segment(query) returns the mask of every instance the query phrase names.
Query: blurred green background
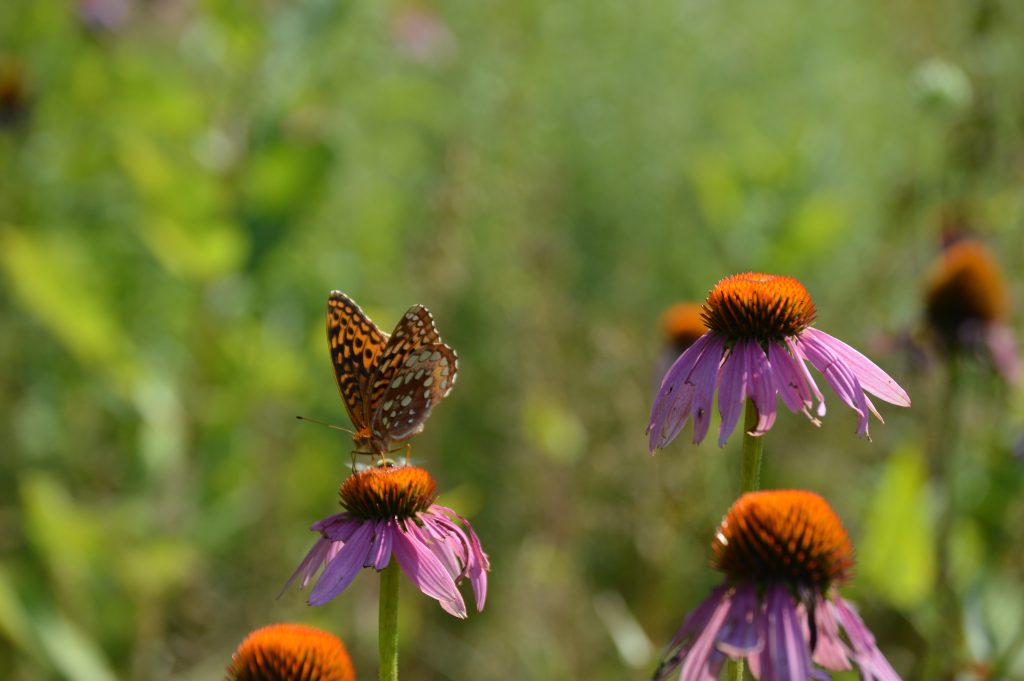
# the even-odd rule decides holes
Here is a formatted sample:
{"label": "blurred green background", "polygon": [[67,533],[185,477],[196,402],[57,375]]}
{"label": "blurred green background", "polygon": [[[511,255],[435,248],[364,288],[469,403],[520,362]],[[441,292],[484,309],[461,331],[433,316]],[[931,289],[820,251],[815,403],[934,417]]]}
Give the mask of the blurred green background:
{"label": "blurred green background", "polygon": [[[708,566],[711,533],[738,490],[739,439],[693,447],[685,436],[651,458],[644,435],[662,341],[658,314],[676,299],[702,298],[719,277],[749,269],[789,274],[805,282],[819,307],[818,326],[863,350],[899,380],[915,399],[912,410],[880,405],[888,424],[872,424],[873,442],[854,438],[855,416],[828,392],[830,413],[820,430],[786,411],[766,439],[765,487],[805,487],[824,494],[844,519],[859,550],[858,578],[847,589],[903,678],[927,678],[949,624],[937,604],[936,538],[953,550],[948,582],[960,603],[972,665],[963,678],[1024,678],[1021,631],[1024,608],[1024,466],[1010,451],[1024,429],[1024,400],[977,364],[967,369],[950,436],[933,443],[945,380],[941,364],[912,363],[901,339],[920,325],[922,279],[938,247],[943,216],[955,210],[990,244],[1007,273],[1015,313],[1024,312],[1024,5],[1013,0],[860,2],[544,1],[35,0],[0,3],[0,677],[13,680],[219,679],[236,644],[254,627],[298,619],[342,635],[364,680],[376,677],[376,580],[368,570],[327,607],[308,608],[303,591],[274,596],[314,539],[308,524],[337,510],[336,488],[346,474],[351,443],[345,435],[295,421],[297,413],[347,426],[324,340],[324,305],[331,288],[345,290],[387,331],[413,302],[426,304],[460,359],[460,381],[413,444],[413,456],[434,473],[447,503],[470,517],[494,563],[487,609],[459,622],[403,582],[402,671],[403,679],[645,679],[682,618],[719,579]],[[949,459],[949,489],[928,482],[928,451]],[[951,527],[937,524],[946,506],[957,509]]]}

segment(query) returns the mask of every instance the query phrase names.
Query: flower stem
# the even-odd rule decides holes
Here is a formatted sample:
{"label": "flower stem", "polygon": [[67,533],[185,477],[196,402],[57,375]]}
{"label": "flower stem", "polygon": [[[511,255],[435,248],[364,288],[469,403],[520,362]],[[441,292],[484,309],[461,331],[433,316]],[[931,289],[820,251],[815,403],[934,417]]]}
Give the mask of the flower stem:
{"label": "flower stem", "polygon": [[748,399],[746,403],[741,470],[741,493],[760,490],[760,473],[763,450],[763,441],[761,437],[748,434],[757,426],[758,416],[757,409],[753,401]]}
{"label": "flower stem", "polygon": [[[756,437],[749,434],[756,426],[758,419],[757,409],[753,401],[748,399],[745,406],[744,430],[740,478],[741,478],[741,493],[760,490],[760,473],[763,450],[763,441],[761,437]],[[744,659],[736,659],[729,661],[728,677],[730,681],[744,681]]]}
{"label": "flower stem", "polygon": [[379,644],[380,666],[379,677],[380,681],[398,681],[398,624],[399,574],[400,570],[396,560],[393,557],[387,567],[381,573],[379,612]]}

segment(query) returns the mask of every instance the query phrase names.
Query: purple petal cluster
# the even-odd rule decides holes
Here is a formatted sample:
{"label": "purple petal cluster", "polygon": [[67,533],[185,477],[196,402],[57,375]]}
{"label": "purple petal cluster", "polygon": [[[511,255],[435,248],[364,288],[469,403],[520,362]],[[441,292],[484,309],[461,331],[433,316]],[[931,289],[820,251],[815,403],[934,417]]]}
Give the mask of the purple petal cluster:
{"label": "purple petal cluster", "polygon": [[654,681],[668,678],[678,671],[678,681],[706,681],[717,678],[727,659],[745,659],[752,675],[760,681],[803,681],[829,678],[823,670],[844,671],[856,667],[864,681],[901,681],[899,677],[877,647],[873,636],[850,604],[833,592],[830,596],[816,596],[813,601],[814,635],[808,620],[807,608],[793,597],[789,586],[781,584],[768,585],[761,591],[754,583],[742,582],[719,587],[688,615],[666,649],[665,660],[654,675]]}
{"label": "purple petal cluster", "polygon": [[321,535],[285,585],[282,592],[301,576],[300,588],[305,588],[321,567],[325,567],[309,597],[309,605],[322,605],[340,594],[352,581],[362,568],[384,569],[394,557],[403,571],[423,593],[438,601],[445,611],[459,618],[467,617],[467,608],[457,585],[467,577],[473,588],[477,610],[482,611],[486,598],[489,560],[469,522],[447,507],[434,504],[412,518],[363,519],[347,512],[332,515],[313,524],[310,528]]}
{"label": "purple petal cluster", "polygon": [[867,394],[899,406],[910,406],[910,397],[890,376],[854,348],[815,328],[807,327],[795,335],[762,343],[753,339],[730,339],[716,331],[709,331],[682,354],[665,375],[653,406],[647,431],[651,451],[672,441],[692,418],[694,425],[693,443],[701,443],[708,432],[713,399],[717,390],[720,417],[719,446],[723,446],[739,420],[746,399],[751,399],[757,408],[758,421],[750,435],[761,436],[773,426],[776,416],[776,394],[792,412],[802,411],[816,426],[825,413],[824,398],[807,367],[807,361],[818,370],[843,402],[858,414],[858,435],[868,436],[868,413],[874,414],[881,422],[881,417]]}

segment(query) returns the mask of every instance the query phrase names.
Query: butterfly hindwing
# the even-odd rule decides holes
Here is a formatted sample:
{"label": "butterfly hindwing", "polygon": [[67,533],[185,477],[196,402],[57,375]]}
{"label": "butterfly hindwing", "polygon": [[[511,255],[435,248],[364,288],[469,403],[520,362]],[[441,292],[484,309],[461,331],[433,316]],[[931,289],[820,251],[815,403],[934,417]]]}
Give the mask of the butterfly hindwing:
{"label": "butterfly hindwing", "polygon": [[392,442],[404,440],[419,432],[431,410],[450,390],[457,370],[457,359],[453,350],[442,342],[429,311],[421,305],[415,305],[408,310],[397,325],[380,357],[378,373],[374,377],[371,404],[373,408],[371,427],[377,437]]}
{"label": "butterfly hindwing", "polygon": [[380,404],[373,417],[372,427],[375,432],[393,442],[403,441],[421,431],[433,407],[449,393],[457,375],[457,357],[452,348],[441,343],[420,346],[411,352],[393,374],[391,381],[386,387]]}
{"label": "butterfly hindwing", "polygon": [[388,336],[375,325],[350,298],[338,291],[332,291],[328,299],[326,315],[328,343],[339,390],[351,421],[357,430],[369,425],[373,412],[369,398],[372,379],[377,372],[379,358],[388,343]]}
{"label": "butterfly hindwing", "polygon": [[384,392],[392,381],[395,374],[411,353],[426,345],[437,344],[441,342],[430,312],[421,304],[410,307],[396,326],[378,360],[378,366],[372,382],[370,396],[371,414],[381,405]]}

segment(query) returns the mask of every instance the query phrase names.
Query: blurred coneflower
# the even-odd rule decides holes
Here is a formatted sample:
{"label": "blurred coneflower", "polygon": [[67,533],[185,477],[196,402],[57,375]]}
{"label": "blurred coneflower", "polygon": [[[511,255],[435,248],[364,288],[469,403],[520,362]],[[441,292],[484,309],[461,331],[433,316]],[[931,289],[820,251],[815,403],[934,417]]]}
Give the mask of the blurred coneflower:
{"label": "blurred coneflower", "polygon": [[30,103],[26,81],[26,74],[24,64],[18,59],[0,55],[0,128],[15,128],[25,121],[28,115]]}
{"label": "blurred coneflower", "polygon": [[925,296],[925,315],[928,327],[939,348],[949,354],[987,354],[1000,374],[1010,383],[1016,383],[1020,377],[1020,368],[1013,334],[1006,322],[1009,308],[1007,289],[1000,269],[994,257],[982,243],[972,238],[950,239],[928,274]]}
{"label": "blurred coneflower", "polygon": [[728,658],[745,659],[754,677],[763,681],[804,681],[811,678],[827,678],[821,668],[840,671],[857,667],[864,681],[898,681],[899,677],[877,647],[874,638],[852,606],[838,595],[837,586],[848,580],[854,563],[852,544],[838,517],[821,496],[802,490],[749,492],[735,501],[720,525],[713,542],[714,566],[727,576],[723,584],[689,614],[666,648],[664,659],[652,678],[659,681],[678,672],[680,680],[715,679]]}
{"label": "blurred coneflower", "polygon": [[865,392],[898,406],[910,406],[909,396],[891,377],[851,346],[811,326],[816,316],[815,306],[805,287],[795,278],[761,273],[743,273],[724,278],[711,290],[703,306],[702,317],[707,330],[675,362],[664,377],[653,405],[648,429],[650,450],[665,446],[675,438],[692,417],[694,424],[693,442],[700,443],[707,435],[714,392],[718,390],[718,406],[722,421],[719,433],[719,446],[723,446],[736,425],[745,401],[749,398],[757,409],[757,423],[748,433],[759,437],[771,428],[776,417],[776,394],[792,412],[803,411],[815,425],[825,413],[824,399],[805,364],[809,361],[823,376],[841,400],[858,414],[858,434],[868,436],[868,413],[882,419]]}
{"label": "blurred coneflower", "polygon": [[674,303],[665,309],[660,318],[660,326],[662,334],[662,347],[655,366],[655,392],[659,387],[662,379],[677,357],[707,332],[702,316],[702,305],[697,302],[687,301]]}
{"label": "blurred coneflower", "polygon": [[468,521],[447,507],[434,504],[436,483],[424,469],[413,466],[396,467],[388,465],[363,470],[350,476],[341,486],[339,493],[344,512],[324,518],[310,527],[322,535],[284,586],[283,593],[298,577],[305,588],[322,565],[324,569],[309,597],[310,605],[322,605],[341,593],[364,567],[371,567],[380,572],[395,558],[399,566],[424,594],[438,600],[444,610],[457,617],[467,617],[466,605],[457,587],[467,577],[472,586],[478,611],[482,611],[486,598],[489,561]]}
{"label": "blurred coneflower", "polygon": [[232,656],[232,661],[227,671],[226,681],[352,681],[355,677],[353,665],[344,644],[338,637],[316,628],[299,624],[274,624],[255,630],[246,637]]}

